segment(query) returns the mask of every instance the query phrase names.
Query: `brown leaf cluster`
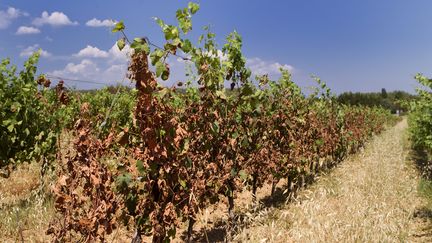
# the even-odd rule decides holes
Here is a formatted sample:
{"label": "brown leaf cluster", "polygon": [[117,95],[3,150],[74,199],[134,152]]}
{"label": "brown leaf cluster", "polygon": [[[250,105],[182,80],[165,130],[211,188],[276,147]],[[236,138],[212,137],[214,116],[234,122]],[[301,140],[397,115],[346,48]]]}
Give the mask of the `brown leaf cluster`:
{"label": "brown leaf cluster", "polygon": [[[85,120],[79,120],[76,125],[76,140],[74,144],[74,152],[63,165],[54,191],[56,198],[56,208],[65,217],[48,230],[58,240],[63,240],[73,231],[85,237],[86,241],[101,240],[110,233],[120,219],[115,214],[121,209],[121,220],[126,224],[134,223],[136,231],[134,241],[139,241],[142,235],[152,235],[154,242],[162,242],[174,237],[179,222],[189,220],[191,227],[199,210],[218,202],[223,197],[227,197],[229,204],[229,217],[233,218],[234,196],[246,187],[251,187],[253,194],[265,183],[274,183],[286,177],[288,193],[293,193],[320,170],[338,163],[350,153],[357,151],[372,134],[382,131],[386,118],[371,110],[363,108],[344,108],[333,104],[330,100],[322,102],[296,95],[289,87],[283,87],[276,93],[270,93],[265,100],[261,100],[260,112],[250,109],[241,95],[230,100],[205,86],[200,87],[198,99],[184,99],[183,107],[174,106],[170,100],[181,95],[172,90],[163,89],[158,86],[154,73],[149,69],[148,57],[143,51],[132,54],[129,69],[129,78],[136,81],[137,96],[133,132],[127,128],[117,135],[111,133],[104,142],[92,138],[89,127]],[[114,141],[118,144],[127,146],[127,156],[120,158],[115,176],[99,161]],[[83,104],[81,111],[84,118],[89,109],[88,104]],[[129,144],[131,134],[136,134],[137,142]],[[209,67],[203,64],[201,72],[207,72]],[[116,176],[116,190],[111,189]]]}
{"label": "brown leaf cluster", "polygon": [[[62,217],[57,219],[50,224],[47,234],[53,234],[53,242],[60,242],[69,241],[81,235],[81,241],[88,242],[93,242],[97,240],[104,241],[106,235],[111,233],[117,226],[116,213],[119,208],[118,200],[113,190],[113,178],[111,172],[99,161],[104,152],[105,148],[102,142],[92,137],[90,132],[89,125],[85,120],[78,120],[75,125],[76,138],[73,143],[73,150],[62,163],[58,175],[58,179],[52,190],[55,198],[55,207]],[[81,108],[85,111],[85,106]]]}

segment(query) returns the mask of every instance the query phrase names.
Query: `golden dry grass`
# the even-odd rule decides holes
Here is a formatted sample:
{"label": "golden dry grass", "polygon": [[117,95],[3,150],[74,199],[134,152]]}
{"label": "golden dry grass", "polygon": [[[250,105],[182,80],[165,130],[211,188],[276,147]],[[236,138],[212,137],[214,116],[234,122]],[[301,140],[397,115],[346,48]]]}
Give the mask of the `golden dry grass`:
{"label": "golden dry grass", "polygon": [[40,189],[40,165],[36,163],[30,164],[21,164],[18,169],[12,172],[9,178],[0,178],[0,242],[46,242],[50,239],[44,234],[49,222],[54,214],[54,209],[50,199],[46,198],[44,193],[39,193],[37,189]]}
{"label": "golden dry grass", "polygon": [[405,131],[407,126],[406,119],[381,135],[373,139],[361,152],[345,161],[330,174],[322,175],[318,182],[301,192],[295,202],[279,209],[270,210],[266,215],[256,218],[251,227],[242,230],[236,238],[239,242],[402,242],[432,242],[428,234],[419,233],[425,225],[416,215],[425,203],[425,199],[419,196],[417,190],[418,174],[411,162],[407,162],[409,148]]}
{"label": "golden dry grass", "polygon": [[[50,242],[50,237],[45,234],[50,221],[55,217],[55,210],[49,191],[55,177],[54,172],[50,171],[41,180],[41,164],[34,161],[30,163],[19,164],[15,170],[13,170],[8,178],[0,178],[0,242]],[[70,144],[70,135],[65,133],[60,142],[62,150],[66,150]]]}

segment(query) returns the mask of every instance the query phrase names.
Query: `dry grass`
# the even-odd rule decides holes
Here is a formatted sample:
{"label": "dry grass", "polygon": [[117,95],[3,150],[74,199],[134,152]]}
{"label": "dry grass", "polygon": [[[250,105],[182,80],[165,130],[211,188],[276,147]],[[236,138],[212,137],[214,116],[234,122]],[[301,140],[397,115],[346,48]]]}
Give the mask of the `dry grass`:
{"label": "dry grass", "polygon": [[419,197],[417,190],[418,178],[417,173],[412,163],[406,163],[409,150],[405,130],[407,125],[405,120],[374,139],[361,152],[345,161],[331,173],[327,175],[322,175],[318,182],[300,193],[297,201],[282,208],[270,210],[267,215],[257,218],[251,227],[243,230],[236,239],[241,242],[385,242],[405,242],[419,241],[426,242],[430,240],[426,235],[416,233],[423,224],[414,216],[425,202],[423,198]]}
{"label": "dry grass", "polygon": [[36,164],[24,164],[20,166],[19,165],[19,169],[14,171],[10,174],[9,178],[0,178],[0,207],[10,204],[26,197],[30,192],[38,187],[40,183],[40,174],[39,169],[40,167]]}
{"label": "dry grass", "polygon": [[54,209],[50,199],[46,197],[44,193],[34,189],[40,189],[40,165],[36,163],[20,165],[17,170],[13,171],[9,178],[0,178],[0,238],[1,242],[46,242],[50,239],[44,234],[49,222],[54,214]]}
{"label": "dry grass", "polygon": [[[51,220],[55,217],[55,212],[53,202],[50,196],[49,189],[53,182],[55,175],[51,170],[44,177],[41,181],[41,163],[34,162],[20,164],[13,170],[8,178],[0,178],[0,242],[50,242],[50,237],[45,234]],[[70,134],[65,133],[61,140],[61,145],[63,151],[70,146]]]}

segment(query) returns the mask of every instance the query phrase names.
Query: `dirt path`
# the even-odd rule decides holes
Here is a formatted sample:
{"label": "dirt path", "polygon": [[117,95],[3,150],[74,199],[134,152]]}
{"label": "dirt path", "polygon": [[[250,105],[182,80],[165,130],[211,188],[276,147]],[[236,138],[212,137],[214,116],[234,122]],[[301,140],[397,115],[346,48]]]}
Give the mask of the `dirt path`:
{"label": "dirt path", "polygon": [[237,237],[237,241],[260,242],[424,242],[432,242],[432,238],[423,232],[425,224],[419,217],[415,217],[425,203],[424,199],[418,195],[417,188],[419,179],[412,162],[407,161],[409,150],[406,132],[407,122],[403,121],[374,139],[361,152],[345,161],[328,175],[322,175],[315,184],[301,192],[296,202],[279,209],[270,210],[267,214],[257,218],[251,227],[242,231]]}

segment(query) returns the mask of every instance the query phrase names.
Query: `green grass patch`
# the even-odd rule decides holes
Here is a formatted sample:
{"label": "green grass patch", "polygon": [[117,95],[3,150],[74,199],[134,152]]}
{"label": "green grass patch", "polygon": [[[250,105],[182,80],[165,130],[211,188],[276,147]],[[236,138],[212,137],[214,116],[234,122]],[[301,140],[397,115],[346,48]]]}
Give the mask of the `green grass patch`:
{"label": "green grass patch", "polygon": [[432,180],[428,180],[423,178],[421,178],[419,182],[418,189],[419,194],[423,197],[427,199],[428,203],[428,207],[432,207]]}

